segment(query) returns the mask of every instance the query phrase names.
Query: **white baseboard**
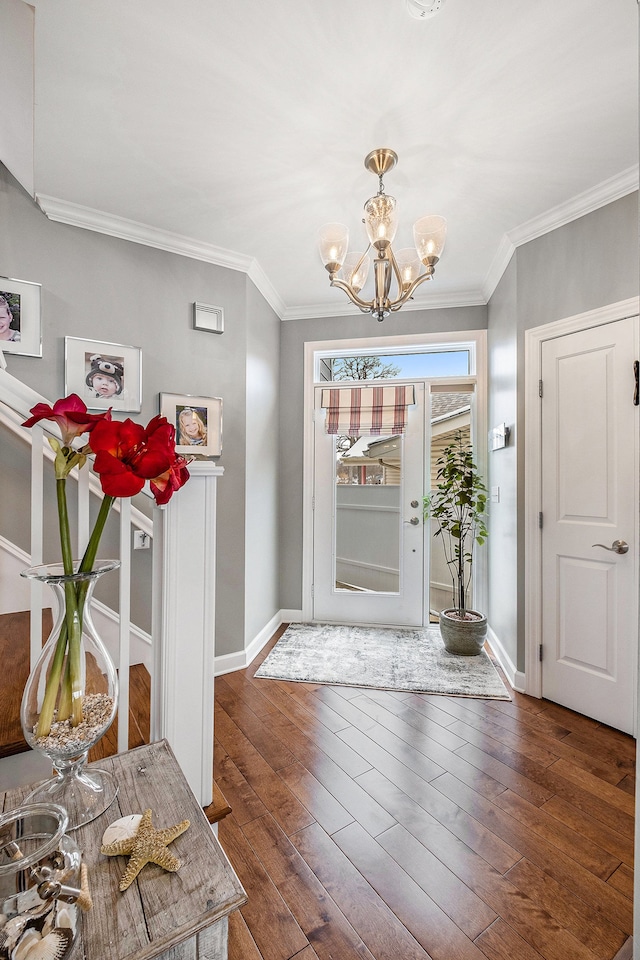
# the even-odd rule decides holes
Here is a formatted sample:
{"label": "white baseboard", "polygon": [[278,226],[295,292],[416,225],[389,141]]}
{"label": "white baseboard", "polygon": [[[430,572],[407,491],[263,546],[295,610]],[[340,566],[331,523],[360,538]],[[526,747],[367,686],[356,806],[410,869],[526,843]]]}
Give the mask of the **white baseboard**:
{"label": "white baseboard", "polygon": [[302,620],[302,610],[283,609],[273,616],[269,622],[265,625],[247,647],[242,651],[230,654],[215,656],[215,675],[218,676],[244,669],[250,665],[276,631],[283,623],[298,622]]}
{"label": "white baseboard", "polygon": [[524,693],[526,678],[524,673],[518,670],[499,639],[493,630],[489,626],[488,631],[488,640],[492,651],[502,668],[511,687],[517,692]]}

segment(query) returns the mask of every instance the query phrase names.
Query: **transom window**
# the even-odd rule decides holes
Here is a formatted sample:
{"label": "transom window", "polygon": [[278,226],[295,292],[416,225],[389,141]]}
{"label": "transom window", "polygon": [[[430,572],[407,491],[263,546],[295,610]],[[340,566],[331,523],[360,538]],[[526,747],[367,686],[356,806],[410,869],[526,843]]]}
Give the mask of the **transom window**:
{"label": "transom window", "polygon": [[467,376],[471,373],[470,352],[467,348],[459,350],[436,350],[407,353],[361,353],[345,356],[323,357],[319,365],[320,381],[349,381],[373,379],[388,379],[429,378]]}

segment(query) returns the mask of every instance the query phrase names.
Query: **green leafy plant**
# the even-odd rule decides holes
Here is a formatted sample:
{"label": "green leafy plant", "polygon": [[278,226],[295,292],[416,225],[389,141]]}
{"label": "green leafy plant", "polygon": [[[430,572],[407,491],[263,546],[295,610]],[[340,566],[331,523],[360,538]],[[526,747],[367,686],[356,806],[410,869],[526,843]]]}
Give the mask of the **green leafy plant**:
{"label": "green leafy plant", "polygon": [[483,544],[488,535],[485,523],[487,500],[487,490],[479,474],[469,441],[459,430],[437,460],[437,486],[424,500],[424,519],[434,519],[439,527],[434,535],[442,538],[445,557],[453,582],[453,606],[461,619],[472,619],[467,613],[466,595],[471,581],[474,543]]}

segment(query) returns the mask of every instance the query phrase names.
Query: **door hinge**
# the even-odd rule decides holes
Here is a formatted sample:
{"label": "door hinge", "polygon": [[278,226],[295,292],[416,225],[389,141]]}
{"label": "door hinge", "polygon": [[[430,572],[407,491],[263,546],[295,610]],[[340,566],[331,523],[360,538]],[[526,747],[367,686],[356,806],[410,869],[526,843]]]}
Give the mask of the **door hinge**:
{"label": "door hinge", "polygon": [[543,646],[541,643],[539,646],[539,661],[542,662],[543,660]]}
{"label": "door hinge", "polygon": [[312,499],[312,511],[316,510],[315,509],[315,496],[313,496]]}
{"label": "door hinge", "polygon": [[538,518],[538,523],[539,529],[543,529],[543,513],[539,511]]}
{"label": "door hinge", "polygon": [[543,394],[543,383],[542,379],[540,379],[538,389],[539,397],[542,398]]}
{"label": "door hinge", "polygon": [[635,385],[634,387],[633,404],[636,406],[640,405],[640,362],[636,360],[633,364]]}

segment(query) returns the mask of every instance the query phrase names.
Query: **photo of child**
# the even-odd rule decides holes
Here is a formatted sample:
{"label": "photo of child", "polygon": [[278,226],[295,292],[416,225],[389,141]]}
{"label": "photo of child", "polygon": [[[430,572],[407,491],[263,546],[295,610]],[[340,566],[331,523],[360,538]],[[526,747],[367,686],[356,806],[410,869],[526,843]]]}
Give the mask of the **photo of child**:
{"label": "photo of child", "polygon": [[0,291],[0,341],[20,342],[21,338],[20,327],[20,295],[18,294]]}
{"label": "photo of child", "polygon": [[92,398],[99,398],[105,400],[120,396],[124,388],[124,357],[111,357],[85,353],[85,369],[88,369],[85,380],[88,395]]}
{"label": "photo of child", "polygon": [[181,446],[194,445],[199,445],[206,446],[207,442],[207,410],[203,408],[194,408],[187,406],[182,407],[176,407],[177,417],[176,430],[177,438],[176,443]]}

